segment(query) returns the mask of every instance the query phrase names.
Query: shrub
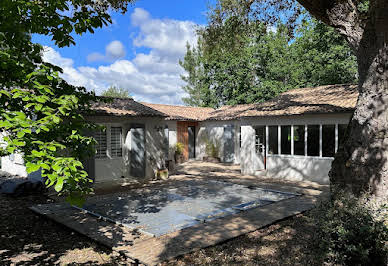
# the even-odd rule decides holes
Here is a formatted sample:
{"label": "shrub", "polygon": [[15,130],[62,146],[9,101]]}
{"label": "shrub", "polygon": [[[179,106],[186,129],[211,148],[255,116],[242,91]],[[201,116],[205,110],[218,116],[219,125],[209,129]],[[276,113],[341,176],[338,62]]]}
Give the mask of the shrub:
{"label": "shrub", "polygon": [[319,247],[322,253],[323,258],[329,263],[345,265],[387,265],[388,243],[388,210],[387,201],[383,204],[377,204],[367,199],[367,196],[356,197],[348,193],[341,192],[332,201],[323,203],[312,213],[318,225],[317,238]]}
{"label": "shrub", "polygon": [[206,144],[206,153],[208,156],[216,158],[219,157],[219,145],[216,144],[218,143],[212,143],[214,142],[207,141]]}
{"label": "shrub", "polygon": [[180,155],[183,154],[184,146],[184,144],[179,142],[177,144],[176,142],[175,149],[176,154]]}

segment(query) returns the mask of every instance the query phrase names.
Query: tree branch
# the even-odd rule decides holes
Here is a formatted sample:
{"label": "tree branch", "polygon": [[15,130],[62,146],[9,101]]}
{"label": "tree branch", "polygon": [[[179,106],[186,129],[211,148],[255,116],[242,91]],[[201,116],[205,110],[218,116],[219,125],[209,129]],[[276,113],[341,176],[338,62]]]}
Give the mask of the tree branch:
{"label": "tree branch", "polygon": [[314,16],[325,23],[335,28],[348,42],[352,48],[356,52],[358,49],[359,45],[364,29],[365,22],[362,20],[361,15],[357,8],[357,3],[360,1],[354,0],[296,0],[304,7]]}

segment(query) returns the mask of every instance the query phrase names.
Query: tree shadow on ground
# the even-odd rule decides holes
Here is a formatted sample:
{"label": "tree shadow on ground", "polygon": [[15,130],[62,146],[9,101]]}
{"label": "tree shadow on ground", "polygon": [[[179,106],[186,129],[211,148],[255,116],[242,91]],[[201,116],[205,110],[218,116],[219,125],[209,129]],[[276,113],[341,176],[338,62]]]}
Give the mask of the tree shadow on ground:
{"label": "tree shadow on ground", "polygon": [[[233,264],[250,265],[322,265],[322,261],[318,257],[319,249],[312,246],[315,242],[314,237],[317,228],[315,222],[311,217],[301,214],[295,217],[283,218],[293,216],[296,212],[290,211],[290,206],[295,206],[295,202],[290,205],[285,199],[283,203],[275,203],[247,211],[243,215],[236,217],[229,216],[215,220],[196,228],[185,229],[178,232],[165,243],[164,248],[158,255],[159,260],[164,261],[169,259],[176,254],[183,254],[187,252],[195,251],[164,263],[166,265],[229,265]],[[306,187],[299,187],[284,183],[280,187],[278,182],[273,184],[262,179],[245,179],[240,175],[243,180],[239,181],[237,177],[232,182],[261,187],[271,187],[271,185],[285,191],[297,191]],[[327,190],[318,197],[314,192],[308,192],[313,194],[303,196],[303,200],[298,201],[304,209],[308,209],[317,204],[321,200],[328,197]],[[231,222],[222,222],[223,219]],[[203,174],[209,170],[203,170]],[[209,179],[213,178],[211,173]]]}
{"label": "tree shadow on ground", "polygon": [[38,215],[28,209],[31,205],[38,204],[47,203],[48,199],[41,195],[33,195],[15,198],[7,196],[0,195],[0,210],[2,214],[0,217],[0,239],[1,244],[0,253],[0,260],[2,265],[34,265],[45,264],[49,265],[58,264],[97,265],[115,265],[116,258],[113,255],[111,250],[95,243],[88,238],[46,218]]}
{"label": "tree shadow on ground", "polygon": [[316,248],[312,246],[314,239],[314,235],[317,228],[313,221],[308,215],[302,214],[296,216],[241,236],[229,240],[214,246],[202,249],[179,257],[164,263],[161,265],[265,265],[322,265],[323,260],[318,258],[319,254]]}

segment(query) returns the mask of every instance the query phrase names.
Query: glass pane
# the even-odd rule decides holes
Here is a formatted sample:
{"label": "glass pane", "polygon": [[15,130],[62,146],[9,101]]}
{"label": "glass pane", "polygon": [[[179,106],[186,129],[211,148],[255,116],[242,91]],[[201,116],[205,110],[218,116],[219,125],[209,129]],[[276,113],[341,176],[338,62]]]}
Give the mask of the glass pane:
{"label": "glass pane", "polygon": [[322,153],[323,157],[334,157],[335,151],[335,125],[323,125],[322,128]]}
{"label": "glass pane", "polygon": [[276,126],[270,126],[268,127],[269,133],[269,149],[268,153],[271,154],[278,154],[278,127]]}
{"label": "glass pane", "polygon": [[343,143],[347,128],[348,125],[346,124],[339,124],[338,127],[338,146],[339,148],[342,144]]}
{"label": "glass pane", "polygon": [[239,133],[238,131],[239,137],[239,146],[241,149],[242,143],[242,139],[241,135],[242,137],[241,130],[241,125],[239,128]]}
{"label": "glass pane", "polygon": [[106,158],[107,156],[107,137],[105,129],[104,131],[99,131],[95,133],[94,138],[95,138],[97,142],[96,149],[96,153],[95,157],[98,158]]}
{"label": "glass pane", "polygon": [[305,126],[303,125],[298,125],[294,126],[294,155],[305,155]]}
{"label": "glass pane", "polygon": [[111,156],[114,157],[122,157],[122,128],[120,127],[111,127]]}
{"label": "glass pane", "polygon": [[164,131],[164,146],[165,160],[168,160],[169,158],[169,130],[168,125],[166,125]]}
{"label": "glass pane", "polygon": [[265,128],[264,126],[260,126],[255,128],[255,141],[256,153],[259,154],[263,154],[265,150],[265,141],[266,143],[265,136]]}
{"label": "glass pane", "polygon": [[291,126],[281,126],[281,154],[291,154]]}
{"label": "glass pane", "polygon": [[307,147],[307,155],[310,156],[319,156],[319,130],[320,126],[318,125],[308,125],[308,132]]}
{"label": "glass pane", "polygon": [[335,125],[322,125],[322,156],[325,157],[334,157],[335,149]]}

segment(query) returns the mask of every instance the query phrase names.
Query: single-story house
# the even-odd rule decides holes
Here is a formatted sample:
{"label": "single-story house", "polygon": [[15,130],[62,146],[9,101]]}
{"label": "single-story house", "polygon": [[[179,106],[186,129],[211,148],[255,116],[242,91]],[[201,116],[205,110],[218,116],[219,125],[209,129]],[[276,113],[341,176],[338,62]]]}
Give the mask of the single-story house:
{"label": "single-story house", "polygon": [[242,173],[250,175],[265,175],[276,178],[294,180],[308,180],[323,183],[329,183],[328,173],[335,154],[341,141],[355,107],[358,95],[357,86],[353,85],[333,85],[308,88],[294,89],[281,94],[276,98],[262,103],[231,106],[225,106],[213,112],[207,120],[228,121],[235,124],[237,119],[240,123],[241,129],[238,131],[241,137],[240,162]]}
{"label": "single-story house", "polygon": [[[94,158],[84,164],[97,183],[109,183],[115,180],[146,180],[154,177],[157,169],[166,166],[166,162],[174,160],[174,148],[177,142],[184,143],[184,160],[194,159],[201,160],[208,155],[207,147],[211,144],[217,148],[217,153],[222,162],[240,164],[242,173],[250,175],[265,175],[276,178],[296,180],[308,180],[328,184],[328,173],[334,156],[354,109],[358,95],[356,85],[331,85],[312,88],[305,88],[290,90],[269,101],[261,103],[230,106],[224,106],[218,109],[158,104],[142,103],[129,99],[115,99],[110,103],[99,103],[94,105],[95,115],[86,118],[89,120],[106,126],[106,131],[96,132],[95,136],[99,144]],[[15,174],[24,175],[22,159],[16,155],[2,158],[2,169]]]}
{"label": "single-story house", "polygon": [[199,152],[201,150],[200,127],[201,121],[207,120],[207,118],[214,109],[206,107],[199,107],[181,106],[161,104],[151,104],[142,102],[142,104],[154,109],[166,115],[165,121],[166,120],[170,133],[169,146],[170,144],[170,155],[169,159],[172,160],[175,152],[174,148],[177,142],[184,144],[183,157],[185,160],[201,158]]}

